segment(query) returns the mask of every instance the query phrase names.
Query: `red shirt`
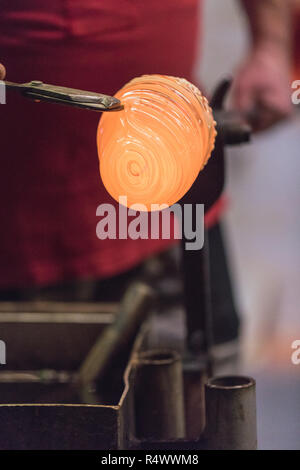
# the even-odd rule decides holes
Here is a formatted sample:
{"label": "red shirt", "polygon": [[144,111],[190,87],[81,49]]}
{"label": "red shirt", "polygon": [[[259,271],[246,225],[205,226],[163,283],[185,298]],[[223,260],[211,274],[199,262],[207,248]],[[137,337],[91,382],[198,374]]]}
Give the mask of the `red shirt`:
{"label": "red shirt", "polygon": [[[37,104],[11,93],[7,97],[8,104],[0,107],[1,162],[0,181],[1,202],[0,261],[0,287],[40,285],[68,279],[111,276],[129,268],[147,256],[162,249],[171,242],[167,240],[99,240],[96,236],[96,208],[102,202],[113,202],[100,181],[95,139],[99,117],[97,113],[43,103]],[[197,42],[198,0],[50,0],[2,0],[0,12],[0,58],[7,68],[7,80],[23,82],[35,79],[76,88],[113,94],[127,81],[142,74],[157,73],[185,77],[191,80]]]}
{"label": "red shirt", "polygon": [[293,54],[293,77],[296,81],[300,79],[300,53],[299,49],[300,39],[300,5],[294,8],[292,19],[293,21],[293,27],[292,31],[293,33],[292,37],[293,41],[292,40]]}

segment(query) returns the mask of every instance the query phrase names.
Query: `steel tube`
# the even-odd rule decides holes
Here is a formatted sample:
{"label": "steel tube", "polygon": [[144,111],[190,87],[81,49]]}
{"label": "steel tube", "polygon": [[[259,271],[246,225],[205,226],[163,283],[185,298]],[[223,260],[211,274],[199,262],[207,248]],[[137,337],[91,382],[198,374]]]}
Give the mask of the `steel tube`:
{"label": "steel tube", "polygon": [[235,376],[228,376],[210,379],[205,386],[206,412],[206,421],[205,436],[207,448],[218,450],[255,450],[257,447],[256,404],[256,387],[255,380],[249,377]]}
{"label": "steel tube", "polygon": [[183,389],[182,366],[180,357],[177,353],[167,350],[152,350],[140,354],[138,360],[135,394],[136,434],[139,439],[166,440],[180,439],[185,437],[185,427],[184,408]]}

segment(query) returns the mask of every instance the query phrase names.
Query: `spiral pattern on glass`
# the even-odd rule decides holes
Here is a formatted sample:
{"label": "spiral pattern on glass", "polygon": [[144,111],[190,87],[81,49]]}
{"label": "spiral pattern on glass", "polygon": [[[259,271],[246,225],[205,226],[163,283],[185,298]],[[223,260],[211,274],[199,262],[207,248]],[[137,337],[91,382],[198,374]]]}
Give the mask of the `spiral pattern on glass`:
{"label": "spiral pattern on glass", "polygon": [[216,132],[212,112],[207,100],[196,87],[186,80],[169,76],[157,75],[144,75],[129,82],[115,95],[124,105],[124,111],[112,113],[103,113],[98,127],[97,140],[101,177],[104,185],[111,196],[118,201],[120,196],[127,196],[127,207],[136,204],[143,204],[148,211],[155,210],[151,205],[164,204],[170,206],[182,198],[189,189],[207,162],[214,147]]}

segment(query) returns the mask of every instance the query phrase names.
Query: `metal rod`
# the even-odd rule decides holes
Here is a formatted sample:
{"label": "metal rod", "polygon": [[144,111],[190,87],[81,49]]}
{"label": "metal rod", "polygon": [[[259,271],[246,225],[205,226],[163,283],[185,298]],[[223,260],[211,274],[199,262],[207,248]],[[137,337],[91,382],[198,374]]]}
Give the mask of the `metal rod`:
{"label": "metal rod", "polygon": [[207,366],[208,376],[212,376],[213,372],[213,362],[211,350],[213,343],[212,314],[210,278],[209,255],[209,250],[208,237],[206,232],[205,242],[202,250],[196,251],[188,251],[184,249],[185,240],[183,238],[183,257],[182,255],[184,286],[184,292],[186,311],[187,337],[187,345],[190,352],[199,356],[203,356]]}
{"label": "metal rod", "polygon": [[101,377],[109,363],[113,354],[116,354],[121,347],[130,343],[138,327],[148,314],[150,309],[153,305],[155,295],[153,289],[149,286],[141,282],[135,282],[127,290],[120,304],[119,310],[114,322],[105,329],[93,346],[82,364],[78,372],[76,383],[79,387],[88,387]]}

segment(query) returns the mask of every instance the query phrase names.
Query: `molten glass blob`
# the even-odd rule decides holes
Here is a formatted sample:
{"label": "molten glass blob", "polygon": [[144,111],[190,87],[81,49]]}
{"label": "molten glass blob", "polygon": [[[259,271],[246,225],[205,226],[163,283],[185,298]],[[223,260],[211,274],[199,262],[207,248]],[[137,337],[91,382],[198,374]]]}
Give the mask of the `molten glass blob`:
{"label": "molten glass blob", "polygon": [[[118,201],[120,196],[126,196],[128,207],[134,204],[143,204],[148,211],[157,210],[155,204],[171,206],[185,195],[207,162],[214,147],[216,132],[212,112],[207,100],[196,87],[184,79],[158,75],[145,75],[129,82],[115,95],[124,105],[124,111],[103,114],[99,123],[97,139],[101,179],[111,196]],[[146,210],[142,206],[138,210]]]}

